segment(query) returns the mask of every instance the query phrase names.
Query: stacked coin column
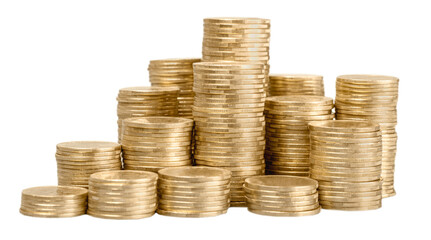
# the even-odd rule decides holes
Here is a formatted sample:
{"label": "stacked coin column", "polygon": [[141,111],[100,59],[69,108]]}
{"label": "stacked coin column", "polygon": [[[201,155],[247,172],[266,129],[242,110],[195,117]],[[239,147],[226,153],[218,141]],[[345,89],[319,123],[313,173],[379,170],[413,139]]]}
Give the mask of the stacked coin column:
{"label": "stacked coin column", "polygon": [[269,96],[280,96],[301,95],[305,95],[324,96],[324,89],[323,76],[316,75],[298,74],[269,74]]}
{"label": "stacked coin column", "polygon": [[247,178],[245,181],[244,187],[247,199],[247,206],[249,211],[258,214],[272,216],[306,216],[318,214],[320,211],[317,192],[318,182],[310,178],[305,177],[283,176],[270,176],[259,176]]}
{"label": "stacked coin column", "polygon": [[396,131],[397,117],[397,111],[398,91],[399,79],[395,77],[376,75],[345,75],[337,77],[335,107],[336,105],[336,119],[368,120],[380,124],[382,133],[383,148],[382,167],[383,189],[383,197],[390,197],[396,194],[394,187],[394,181],[395,161],[397,145],[397,135]]}
{"label": "stacked coin column", "polygon": [[270,19],[248,18],[206,18],[204,21],[204,30],[203,47],[202,52],[203,56],[202,61],[210,62],[219,61],[233,61],[248,62],[253,61],[264,64],[265,74],[265,91],[268,87],[269,61],[270,27]]}
{"label": "stacked coin column", "polygon": [[58,178],[58,185],[73,186],[88,188],[88,180],[91,174],[102,171],[115,170],[119,170],[122,168],[121,157],[121,145],[113,142],[87,141],[76,141],[72,142],[64,142],[57,145],[56,155]]}
{"label": "stacked coin column", "polygon": [[173,117],[143,117],[141,118],[130,118],[123,121],[123,130],[122,141],[124,168],[132,170],[144,170],[156,172],[166,167],[183,166],[192,164],[190,147],[192,135],[193,120],[185,118]]}
{"label": "stacked coin column", "polygon": [[206,217],[215,216],[226,213],[229,207],[230,180],[231,174],[228,170],[210,167],[202,167],[197,166],[193,167],[182,167],[166,168],[159,171],[158,191],[159,203],[157,213],[163,215],[181,217]]}
{"label": "stacked coin column", "polygon": [[178,101],[179,87],[129,87],[120,89],[117,99],[118,103],[117,108],[118,122],[118,140],[121,144],[122,122],[125,119],[135,117],[158,116],[178,116]]}
{"label": "stacked coin column", "polygon": [[178,107],[178,116],[181,117],[192,118],[192,109],[194,96],[193,95],[193,63],[199,62],[202,60],[195,58],[186,58],[182,59],[172,59],[154,60],[150,61],[148,69],[149,73],[149,79],[152,86],[161,87],[177,87],[180,89],[178,99],[179,102]]}
{"label": "stacked coin column", "polygon": [[266,168],[266,174],[304,176],[309,177],[309,153],[310,151],[308,123],[314,121],[322,121],[331,120],[335,117],[332,113],[333,103],[333,99],[321,96],[275,96],[266,98],[265,112],[266,126],[266,148],[265,152]]}
{"label": "stacked coin column", "polygon": [[231,195],[231,206],[245,206],[245,197],[242,187],[244,179],[250,176],[263,174],[264,170],[265,126],[263,113],[265,100],[264,83],[264,70],[262,64],[248,63],[209,63],[203,62],[194,64],[195,82],[194,88],[195,96],[193,111],[196,132],[195,137],[196,141],[194,158],[197,165],[201,165],[226,168],[232,172]]}
{"label": "stacked coin column", "polygon": [[369,210],[376,209],[381,207],[382,192],[381,187],[382,142],[381,133],[379,125],[366,121],[337,120],[329,121],[313,122],[309,124],[310,132],[311,151],[310,155],[311,169],[311,177],[319,181],[319,200],[322,207],[326,209],[349,210]]}
{"label": "stacked coin column", "polygon": [[88,214],[95,217],[115,219],[138,219],[153,216],[157,208],[157,180],[158,176],[156,173],[141,171],[121,170],[119,171],[109,171],[92,174],[89,181],[88,208]]}

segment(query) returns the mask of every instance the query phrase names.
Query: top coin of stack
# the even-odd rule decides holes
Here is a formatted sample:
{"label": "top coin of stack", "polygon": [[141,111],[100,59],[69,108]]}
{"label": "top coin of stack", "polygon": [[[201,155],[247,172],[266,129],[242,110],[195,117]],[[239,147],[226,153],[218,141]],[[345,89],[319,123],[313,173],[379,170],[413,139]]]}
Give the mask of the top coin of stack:
{"label": "top coin of stack", "polygon": [[180,167],[166,168],[159,171],[158,191],[159,197],[159,204],[157,212],[162,215],[182,217],[204,217],[215,216],[226,213],[229,206],[230,180],[231,175],[230,171],[218,168],[210,167]]}
{"label": "top coin of stack", "polygon": [[132,170],[144,170],[156,172],[161,169],[167,167],[182,166],[191,165],[191,147],[190,149],[192,134],[193,120],[185,118],[175,117],[143,117],[141,118],[130,118],[123,121],[123,130],[122,140],[124,168]]}
{"label": "top coin of stack", "polygon": [[193,63],[202,61],[197,58],[182,58],[180,59],[173,59],[151,60],[148,67],[149,73],[149,79],[152,86],[161,87],[169,87],[173,86],[179,88],[178,105],[178,116],[183,117],[192,118],[193,92]]}
{"label": "top coin of stack", "polygon": [[324,89],[323,76],[318,75],[302,74],[269,74],[269,96],[280,96],[301,95],[305,95],[324,96]]}
{"label": "top coin of stack", "polygon": [[89,176],[93,173],[102,171],[113,170],[120,170],[122,167],[120,152],[121,154],[121,145],[113,142],[89,141],[75,141],[71,142],[64,142],[57,145],[56,155],[58,175],[58,185],[69,185],[87,188]]}
{"label": "top coin of stack", "polygon": [[397,146],[397,134],[395,129],[397,122],[397,111],[398,91],[399,79],[395,77],[376,75],[344,75],[337,77],[336,90],[336,98],[335,102],[336,108],[336,118],[342,120],[368,120],[380,124],[382,133],[383,145],[382,170],[383,184],[383,197],[389,197],[395,195],[394,182],[395,160]]}
{"label": "top coin of stack", "polygon": [[129,118],[135,117],[158,116],[178,116],[178,101],[179,87],[151,87],[145,86],[143,87],[129,87],[120,89],[117,99],[118,103],[117,108],[118,122],[118,133],[119,141],[121,144],[122,120]]}
{"label": "top coin of stack", "polygon": [[88,190],[80,187],[62,186],[45,186],[41,187],[35,187],[22,190],[22,199],[20,211],[24,215],[36,217],[72,217],[85,214],[87,207],[87,196]]}
{"label": "top coin of stack", "polygon": [[310,151],[308,123],[314,121],[321,121],[332,120],[334,116],[332,113],[333,103],[333,99],[321,96],[304,96],[299,95],[295,96],[275,96],[266,98],[265,110],[266,130],[266,148],[265,152],[266,168],[266,174],[304,176],[309,177],[309,153]]}
{"label": "top coin of stack", "polygon": [[285,176],[281,175],[277,176],[270,176],[258,176],[247,178],[244,184],[244,189],[246,193],[248,210],[251,212],[263,215],[276,216],[305,216],[314,215],[320,212],[317,189],[318,185],[318,181],[305,177]]}
{"label": "top coin of stack", "polygon": [[202,61],[208,62],[221,61],[234,61],[249,62],[254,61],[264,64],[265,74],[265,90],[267,90],[268,83],[269,63],[270,25],[270,19],[250,18],[206,18],[204,21],[204,30],[203,47],[202,51],[203,57]]}
{"label": "top coin of stack", "polygon": [[264,168],[264,159],[263,155],[265,146],[264,131],[265,125],[263,113],[265,100],[265,93],[263,88],[264,80],[264,74],[263,65],[258,63],[224,62],[213,63],[203,62],[194,64],[195,82],[194,88],[195,98],[193,109],[195,124],[195,161],[197,165],[202,165],[226,168],[232,172],[231,195],[231,206],[245,205],[245,198],[242,188],[243,181],[246,177],[263,174]]}
{"label": "top coin of stack", "polygon": [[311,177],[319,181],[319,198],[321,206],[326,209],[349,210],[367,210],[376,209],[381,207],[382,192],[381,187],[381,173],[382,141],[380,128],[378,124],[365,121],[341,120],[329,121],[313,122],[309,124],[310,134],[310,146]]}

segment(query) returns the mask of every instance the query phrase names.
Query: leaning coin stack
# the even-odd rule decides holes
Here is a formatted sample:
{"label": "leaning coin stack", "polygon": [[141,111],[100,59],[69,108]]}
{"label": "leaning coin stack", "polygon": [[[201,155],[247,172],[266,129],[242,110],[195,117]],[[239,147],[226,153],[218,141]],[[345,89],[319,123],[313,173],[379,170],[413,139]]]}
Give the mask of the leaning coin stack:
{"label": "leaning coin stack", "polygon": [[265,110],[266,130],[266,148],[265,152],[266,174],[302,176],[309,177],[309,153],[310,151],[308,123],[312,121],[322,121],[331,120],[335,117],[332,113],[333,103],[333,99],[321,96],[304,96],[299,95],[295,96],[275,96],[266,98]]}
{"label": "leaning coin stack", "polygon": [[182,58],[180,59],[172,59],[154,60],[150,61],[148,69],[149,71],[149,79],[152,86],[161,87],[170,87],[174,86],[179,88],[178,105],[178,116],[188,118],[192,118],[193,94],[193,63],[202,61],[201,59],[195,58]]}
{"label": "leaning coin stack", "polygon": [[204,30],[203,47],[202,51],[203,57],[202,61],[208,62],[221,61],[229,61],[252,62],[252,61],[264,64],[265,74],[265,89],[267,92],[269,68],[269,55],[270,33],[270,19],[248,18],[206,18],[204,21]]}
{"label": "leaning coin stack", "polygon": [[158,116],[178,116],[178,101],[179,87],[151,87],[145,86],[143,87],[129,87],[120,89],[117,99],[118,103],[117,108],[118,122],[118,139],[121,144],[122,122],[125,119],[135,117]]}
{"label": "leaning coin stack", "polygon": [[269,96],[282,96],[299,95],[303,95],[324,96],[324,89],[323,76],[318,75],[302,74],[269,74]]}
{"label": "leaning coin stack", "polygon": [[35,187],[22,190],[22,196],[20,212],[24,215],[36,217],[72,217],[82,215],[86,213],[87,205],[87,196],[88,190],[84,188],[67,186],[45,186],[41,187]]}
{"label": "leaning coin stack", "polygon": [[395,161],[397,146],[397,135],[396,131],[397,117],[397,108],[399,79],[395,77],[376,75],[344,75],[337,77],[335,107],[336,105],[336,118],[342,120],[368,120],[380,124],[382,133],[383,148],[382,167],[383,189],[383,197],[395,196],[394,181]]}
{"label": "leaning coin stack", "polygon": [[274,176],[266,175],[268,176],[257,176],[248,178],[245,180],[244,187],[246,193],[247,203],[247,207],[249,211],[257,214],[273,216],[306,216],[318,214],[320,211],[320,206],[318,200],[318,195],[317,191],[318,183],[317,181],[307,177],[283,176],[284,175]]}
{"label": "leaning coin stack", "polygon": [[130,118],[123,121],[123,129],[122,141],[124,168],[132,170],[143,170],[155,172],[166,167],[184,166],[192,164],[191,157],[191,151],[190,147],[192,135],[193,120],[185,118],[175,117],[142,117],[140,118]]}
{"label": "leaning coin stack", "polygon": [[311,169],[311,177],[319,181],[319,198],[321,206],[326,209],[349,210],[369,210],[381,208],[382,191],[381,186],[382,140],[381,133],[379,125],[365,121],[341,120],[334,121],[329,121],[313,122],[309,124],[311,151],[310,155]]}
{"label": "leaning coin stack", "polygon": [[245,197],[242,187],[244,179],[251,176],[264,174],[265,122],[263,114],[265,100],[264,83],[264,72],[262,64],[254,63],[231,63],[223,62],[213,63],[203,62],[194,64],[195,82],[194,86],[195,96],[193,111],[196,132],[195,137],[196,141],[194,158],[197,165],[201,165],[226,168],[232,172],[231,195],[231,206],[245,206]]}
{"label": "leaning coin stack", "polygon": [[138,219],[153,216],[157,208],[157,180],[158,176],[156,173],[143,171],[120,170],[118,171],[109,171],[92,174],[89,181],[88,206],[88,214],[95,217],[114,219]]}
{"label": "leaning coin stack", "polygon": [[57,145],[56,155],[58,178],[58,185],[83,187],[88,188],[88,180],[90,175],[96,172],[111,170],[120,170],[122,167],[120,152],[121,154],[121,145],[113,142],[89,141],[74,141],[72,142],[64,142]]}
{"label": "leaning coin stack", "polygon": [[166,168],[159,171],[158,191],[159,203],[157,213],[163,215],[181,217],[206,217],[215,216],[226,213],[229,207],[230,180],[231,176],[230,171],[218,168],[208,167],[191,167],[180,167]]}

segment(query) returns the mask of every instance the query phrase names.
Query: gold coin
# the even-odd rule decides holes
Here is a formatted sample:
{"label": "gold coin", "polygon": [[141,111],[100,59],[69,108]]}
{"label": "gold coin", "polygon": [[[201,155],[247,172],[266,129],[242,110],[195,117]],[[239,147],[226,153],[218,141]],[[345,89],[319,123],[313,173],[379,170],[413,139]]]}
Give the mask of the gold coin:
{"label": "gold coin", "polygon": [[249,208],[248,210],[253,213],[260,214],[258,215],[275,216],[293,217],[298,216],[306,216],[315,215],[319,213],[320,213],[320,207],[317,208],[312,210],[306,211],[300,211],[294,212],[296,211],[291,212],[283,211],[279,211],[265,210]]}
{"label": "gold coin", "polygon": [[177,168],[167,168],[159,171],[160,178],[167,179],[183,181],[196,182],[200,182],[213,181],[229,179],[231,177],[231,173],[227,170],[218,168],[200,167],[179,167]]}
{"label": "gold coin", "polygon": [[224,214],[227,212],[227,208],[226,210],[214,211],[207,211],[203,212],[183,210],[177,210],[179,209],[171,210],[167,210],[157,209],[157,213],[161,215],[177,217],[190,217],[195,218],[206,217],[210,217],[217,216],[223,214]]}
{"label": "gold coin", "polygon": [[75,141],[73,142],[65,142],[57,144],[57,149],[61,151],[70,152],[83,153],[104,152],[110,152],[118,150],[120,150],[122,146],[117,143],[112,142],[92,141]]}

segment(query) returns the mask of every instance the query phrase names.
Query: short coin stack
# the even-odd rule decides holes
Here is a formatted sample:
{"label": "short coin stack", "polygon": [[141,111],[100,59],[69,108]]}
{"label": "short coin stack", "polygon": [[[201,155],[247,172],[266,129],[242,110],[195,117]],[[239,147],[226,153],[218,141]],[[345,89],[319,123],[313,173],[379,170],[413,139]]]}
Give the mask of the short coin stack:
{"label": "short coin stack", "polygon": [[397,135],[396,131],[397,117],[397,111],[398,91],[399,79],[395,77],[376,75],[344,75],[337,77],[336,90],[336,98],[335,102],[336,108],[336,118],[342,120],[368,120],[380,124],[382,133],[383,148],[382,167],[383,189],[383,197],[395,196],[394,181],[395,161],[397,146]]}
{"label": "short coin stack", "polygon": [[151,87],[145,86],[143,87],[129,87],[120,89],[117,99],[118,103],[117,108],[118,122],[118,139],[121,144],[122,124],[122,120],[129,118],[135,117],[158,116],[178,116],[178,101],[179,87]]}
{"label": "short coin stack", "polygon": [[318,75],[302,74],[269,74],[269,96],[282,96],[301,95],[305,95],[324,96],[324,89],[323,76]]}
{"label": "short coin stack", "polygon": [[58,181],[58,185],[83,187],[88,188],[88,180],[90,175],[96,172],[111,170],[120,170],[122,167],[120,152],[121,154],[121,145],[113,142],[93,141],[74,141],[70,142],[65,142],[57,144],[56,159],[57,163]]}
{"label": "short coin stack", "polygon": [[322,121],[331,120],[335,117],[332,113],[333,103],[333,99],[321,96],[275,96],[266,98],[265,112],[266,126],[266,148],[265,152],[266,174],[304,176],[309,177],[309,153],[310,151],[308,123],[314,121]]}
{"label": "short coin stack", "polygon": [[86,213],[87,205],[87,196],[88,190],[84,188],[67,186],[45,186],[41,187],[35,187],[22,190],[22,196],[20,212],[25,215],[36,217],[72,217],[82,215]]}
{"label": "short coin stack", "polygon": [[263,64],[254,63],[211,63],[204,62],[194,64],[195,80],[194,90],[196,95],[193,110],[195,125],[195,137],[196,141],[194,158],[197,165],[221,167],[232,171],[231,196],[231,206],[245,206],[245,198],[242,188],[244,179],[250,176],[262,175],[264,171],[265,125],[263,113],[265,100],[265,93],[263,88],[264,78]]}
{"label": "short coin stack", "polygon": [[114,219],[138,219],[153,216],[157,208],[157,181],[158,175],[155,173],[142,171],[120,170],[118,171],[109,171],[92,174],[89,181],[88,206],[88,214],[95,217]]}
{"label": "short coin stack", "polygon": [[185,118],[175,117],[144,117],[140,118],[130,118],[123,121],[123,130],[122,141],[124,168],[131,170],[143,170],[155,172],[161,169],[167,167],[184,166],[192,164],[190,147],[192,135],[193,120]]}
{"label": "short coin stack", "polygon": [[154,60],[150,61],[148,69],[149,71],[149,79],[152,86],[161,87],[170,87],[174,86],[179,88],[178,105],[178,116],[188,118],[192,118],[193,92],[193,63],[202,61],[197,58],[182,58],[180,59],[170,59]]}
{"label": "short coin stack", "polygon": [[379,125],[366,121],[336,120],[332,121],[313,122],[309,124],[310,132],[311,151],[310,155],[311,169],[311,177],[319,181],[319,198],[321,206],[326,209],[349,210],[369,210],[376,209],[381,207],[382,192],[381,187],[381,170],[382,142],[381,133]]}
{"label": "short coin stack", "polygon": [[231,175],[230,171],[218,168],[206,167],[193,167],[182,167],[166,168],[159,171],[158,191],[159,199],[159,204],[157,212],[162,215],[181,217],[206,217],[215,216],[226,213],[229,206],[230,179]]}
{"label": "short coin stack", "polygon": [[204,21],[204,30],[203,47],[202,51],[203,57],[202,61],[208,62],[221,61],[257,62],[264,64],[265,74],[265,90],[267,90],[269,69],[269,55],[270,33],[270,19],[250,18],[206,18]]}
{"label": "short coin stack", "polygon": [[244,184],[247,200],[247,206],[249,211],[257,214],[273,216],[306,216],[318,214],[320,210],[317,191],[318,183],[317,181],[306,177],[284,176],[268,176],[259,176],[247,178]]}

